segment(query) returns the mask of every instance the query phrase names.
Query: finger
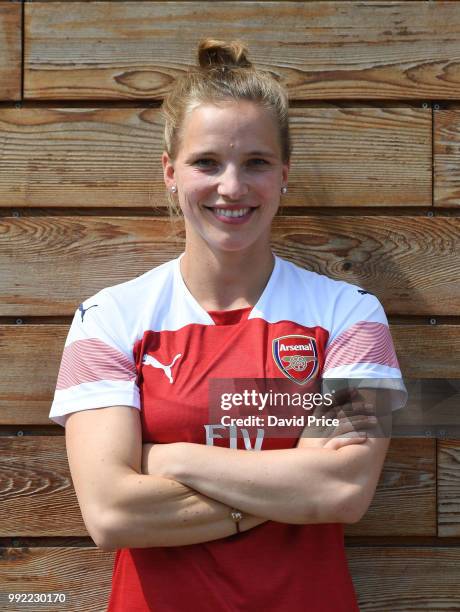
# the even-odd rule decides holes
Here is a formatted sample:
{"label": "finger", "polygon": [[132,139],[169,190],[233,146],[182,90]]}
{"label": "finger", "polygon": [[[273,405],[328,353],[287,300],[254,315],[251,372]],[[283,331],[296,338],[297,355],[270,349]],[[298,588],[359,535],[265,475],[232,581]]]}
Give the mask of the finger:
{"label": "finger", "polygon": [[375,417],[370,417],[362,415],[358,415],[354,416],[348,417],[339,420],[338,425],[332,425],[328,427],[324,427],[322,431],[329,432],[329,435],[337,435],[341,433],[375,428],[378,421]]}
{"label": "finger", "polygon": [[326,418],[334,418],[343,419],[348,418],[352,416],[357,416],[361,415],[370,416],[375,415],[375,412],[370,409],[366,406],[364,402],[359,402],[351,404],[350,403],[337,406],[330,408],[325,412],[321,413],[315,413],[315,416],[323,416]]}
{"label": "finger", "polygon": [[343,416],[339,419],[336,419],[339,421],[338,425],[321,425],[321,424],[306,426],[302,432],[301,437],[318,438],[324,439],[336,437],[347,433],[360,431],[375,431],[375,428],[378,422],[376,418],[377,417],[359,414],[360,415]]}
{"label": "finger", "polygon": [[324,447],[325,448],[336,450],[352,444],[359,444],[365,442],[368,438],[365,436],[355,436],[351,437],[341,437],[333,438],[326,443]]}

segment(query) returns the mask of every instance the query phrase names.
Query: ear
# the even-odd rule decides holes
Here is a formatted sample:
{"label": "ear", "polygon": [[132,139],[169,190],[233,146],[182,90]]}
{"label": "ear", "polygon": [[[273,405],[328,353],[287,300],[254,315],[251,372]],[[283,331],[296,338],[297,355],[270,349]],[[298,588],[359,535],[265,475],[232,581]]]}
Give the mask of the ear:
{"label": "ear", "polygon": [[166,186],[168,190],[175,184],[174,165],[167,152],[165,151],[162,155],[162,161],[164,177],[164,181]]}

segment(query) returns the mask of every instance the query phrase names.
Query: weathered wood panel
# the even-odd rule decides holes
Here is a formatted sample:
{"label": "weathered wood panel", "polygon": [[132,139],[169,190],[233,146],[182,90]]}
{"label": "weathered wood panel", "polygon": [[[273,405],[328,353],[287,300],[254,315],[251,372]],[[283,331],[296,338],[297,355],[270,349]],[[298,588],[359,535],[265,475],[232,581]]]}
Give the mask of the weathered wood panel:
{"label": "weathered wood panel", "polygon": [[[34,325],[0,325],[0,371],[2,375],[2,383],[0,387],[0,424],[6,425],[49,424],[48,415],[54,392],[65,340],[69,329],[68,325]],[[443,378],[455,379],[460,377],[460,373],[457,365],[460,359],[460,326],[440,325],[435,327],[427,325],[391,325],[390,327],[403,377],[412,379]],[[421,416],[414,404],[409,400],[408,411],[404,410],[404,415],[394,414],[400,423],[415,424]],[[450,402],[447,407],[452,415],[452,406]],[[423,350],[424,360],[418,357]]]}
{"label": "weathered wood panel", "polygon": [[64,436],[35,436],[0,436],[0,480],[9,485],[2,487],[0,510],[0,537],[11,536],[89,536],[82,518],[71,477],[66,453]]}
{"label": "weathered wood panel", "polygon": [[[21,40],[22,20],[22,7],[20,3],[14,3],[4,0],[0,0],[0,100],[19,100],[21,97],[21,83],[22,79],[21,70],[22,68],[21,64],[22,44]],[[0,149],[1,151],[2,139],[0,133]]]}
{"label": "weathered wood panel", "polygon": [[[26,106],[21,109],[0,107],[0,207],[137,207],[166,207],[166,200],[161,159],[163,148],[163,126],[159,108],[35,108]],[[285,206],[335,207],[426,206],[432,206],[432,180],[431,109],[402,103],[383,106],[345,102],[338,104],[316,104],[290,110],[294,151],[289,181],[289,193],[281,199]]]}
{"label": "weathered wood panel", "polygon": [[460,67],[453,60],[460,54],[460,16],[456,2],[263,2],[206,2],[206,20],[201,2],[138,2],[89,3],[83,2],[29,3],[25,4],[25,98],[58,99],[163,98],[174,79],[192,64],[198,40],[211,34],[217,38],[245,40],[256,66],[274,71],[288,89],[291,99],[347,98],[376,99],[455,99],[460,97]]}
{"label": "weathered wood panel", "polygon": [[438,467],[437,476],[438,498],[438,535],[442,537],[453,536],[460,537],[460,440],[440,440],[438,443]]}
{"label": "weathered wood panel", "polygon": [[[345,536],[386,536],[390,535],[407,536],[437,535],[436,512],[436,440],[432,439],[414,438],[412,439],[393,439],[390,445],[374,498],[366,514],[360,523],[345,526]],[[460,512],[456,518],[460,518]]]}
{"label": "weathered wood panel", "polygon": [[2,375],[2,383],[0,387],[0,424],[50,424],[48,416],[53,396],[65,341],[69,327],[64,325],[20,325],[16,326],[0,325],[0,371]]}
{"label": "weathered wood panel", "polygon": [[[80,302],[104,287],[127,281],[180,254],[184,248],[182,222],[174,227],[168,218],[138,217],[53,216],[49,217],[3,217],[0,226],[0,316],[50,315],[72,315]],[[272,236],[273,251],[307,269],[358,285],[378,296],[388,314],[437,315],[460,315],[460,286],[458,282],[460,218],[451,217],[387,217],[321,216],[301,217],[292,216],[275,218]]]}
{"label": "weathered wood panel", "polygon": [[433,170],[434,182],[433,187],[434,205],[439,207],[460,206],[460,108],[455,104],[451,104],[446,108],[442,108],[433,112]]}
{"label": "weathered wood panel", "polygon": [[446,610],[456,610],[460,608],[460,582],[458,578],[458,569],[460,561],[460,547],[419,547],[415,546],[387,548],[370,546],[370,547],[351,547],[347,549],[350,570],[357,593],[360,612],[420,612],[424,611],[439,612]]}
{"label": "weathered wood panel", "polygon": [[[115,553],[103,552],[94,547],[52,547],[0,548],[0,572],[2,579],[2,593],[20,593],[29,592],[52,593],[66,593],[66,602],[47,607],[43,604],[34,610],[58,610],[62,612],[106,612],[110,593],[112,571]],[[23,610],[33,610],[33,606],[4,604],[2,609],[11,612],[19,612]]]}
{"label": "weathered wood panel", "polygon": [[460,245],[460,223],[458,218],[411,217],[406,215],[403,221],[397,217],[353,217],[349,216],[313,217],[282,217],[275,221],[272,242],[277,253],[305,268],[334,278],[356,284],[377,295],[382,302],[387,314],[437,315],[458,314],[460,305],[458,276]]}
{"label": "weathered wood panel", "polygon": [[162,134],[158,109],[110,108],[25,108],[0,108],[0,137],[4,142],[0,155],[0,206],[32,206],[117,207],[165,206],[166,200],[161,164]]}
{"label": "weathered wood panel", "polygon": [[456,379],[460,377],[460,370],[458,366],[460,362],[460,327],[456,325],[391,325],[391,331],[400,366],[404,376],[410,378],[420,378],[425,379],[429,378]]}
{"label": "weathered wood panel", "polygon": [[[8,487],[2,491],[0,510],[0,537],[15,536],[89,536],[82,518],[68,467],[64,436],[0,436],[0,481],[8,482]],[[375,535],[398,536],[418,535],[431,536],[436,534],[435,440],[408,439],[404,440],[392,440],[373,502],[366,516],[359,524],[346,526],[346,535]]]}
{"label": "weathered wood panel", "polygon": [[[460,561],[460,549],[456,547],[359,547],[347,547],[347,556],[361,612],[409,612],[453,610],[460,608],[460,583],[458,579],[458,568]],[[102,612],[106,610],[110,591],[111,575],[115,553],[105,553],[90,547],[38,547],[34,548],[0,548],[0,567],[2,574],[2,592],[26,592],[39,585],[41,592],[67,592],[70,598],[69,603],[59,609],[65,612]],[[20,612],[24,607],[7,607],[10,612]]]}

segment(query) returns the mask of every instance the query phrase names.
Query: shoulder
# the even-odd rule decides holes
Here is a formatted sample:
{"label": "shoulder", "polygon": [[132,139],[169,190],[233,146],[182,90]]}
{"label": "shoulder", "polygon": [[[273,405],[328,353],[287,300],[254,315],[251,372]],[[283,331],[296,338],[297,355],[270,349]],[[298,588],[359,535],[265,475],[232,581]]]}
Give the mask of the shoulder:
{"label": "shoulder", "polygon": [[142,327],[145,312],[151,310],[152,306],[165,299],[168,294],[168,285],[172,286],[174,274],[174,260],[170,260],[128,281],[105,287],[82,301],[75,311],[74,322],[79,325],[85,325],[86,329],[103,327],[108,330],[113,330],[114,334],[126,336],[126,341],[130,343]]}
{"label": "shoulder", "polygon": [[110,296],[114,300],[120,303],[126,302],[129,299],[139,301],[144,297],[156,290],[160,290],[163,284],[173,279],[173,277],[176,260],[172,259],[132,279],[121,283],[106,287],[102,291]]}
{"label": "shoulder", "polygon": [[[359,285],[340,280],[333,279],[325,275],[306,269],[279,257],[278,275],[276,281],[276,288],[272,295],[277,308],[274,318],[280,319],[287,314],[291,320],[310,326],[318,326],[327,331],[331,341],[347,328],[364,321],[388,325],[385,313],[379,298]],[[270,306],[274,310],[276,306]]]}
{"label": "shoulder", "polygon": [[84,300],[80,306],[86,307],[91,303],[98,301],[108,306],[110,305],[115,306],[123,313],[141,309],[144,302],[156,294],[160,295],[166,284],[172,282],[174,274],[174,265],[176,260],[170,260],[130,280],[103,288],[96,293]]}
{"label": "shoulder", "polygon": [[323,302],[327,301],[337,303],[342,307],[346,309],[364,303],[373,304],[380,303],[376,295],[360,286],[346,281],[334,279],[325,275],[301,267],[294,263],[279,257],[280,267],[280,280],[289,288],[290,292],[298,294],[299,289],[311,296],[315,296],[319,301]]}

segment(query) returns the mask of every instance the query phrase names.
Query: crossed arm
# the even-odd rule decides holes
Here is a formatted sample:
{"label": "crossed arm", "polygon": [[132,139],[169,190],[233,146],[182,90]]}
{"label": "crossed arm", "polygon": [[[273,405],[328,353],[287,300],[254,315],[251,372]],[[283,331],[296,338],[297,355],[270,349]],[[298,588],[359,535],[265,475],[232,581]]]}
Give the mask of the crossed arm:
{"label": "crossed arm", "polygon": [[180,482],[200,493],[229,506],[237,508],[245,513],[275,521],[296,524],[337,522],[350,523],[359,521],[372,500],[390,439],[372,437],[338,449],[305,447],[301,445],[296,448],[258,452],[188,443],[177,443],[165,445],[152,445],[148,450],[148,469],[166,478]]}
{"label": "crossed arm", "polygon": [[[296,448],[270,451],[249,451],[187,443],[143,445],[142,470],[147,479],[131,474],[123,480],[119,498],[123,503],[111,533],[109,550],[127,546],[171,546],[200,542],[224,537],[235,533],[235,527],[229,516],[230,507],[236,507],[245,513],[240,529],[244,531],[269,520],[291,523],[357,522],[366,511],[373,497],[389,443],[389,438],[370,436],[366,438],[355,435],[356,424],[345,418],[331,438],[300,438]],[[154,523],[158,535],[154,541],[146,537]],[[339,437],[347,433],[347,427],[354,437]],[[368,432],[374,426],[367,423]]]}

